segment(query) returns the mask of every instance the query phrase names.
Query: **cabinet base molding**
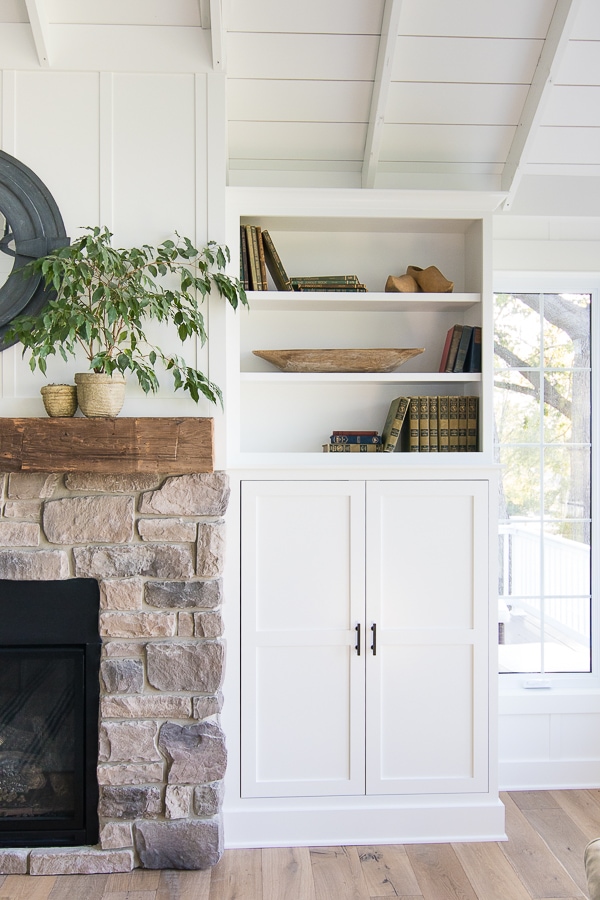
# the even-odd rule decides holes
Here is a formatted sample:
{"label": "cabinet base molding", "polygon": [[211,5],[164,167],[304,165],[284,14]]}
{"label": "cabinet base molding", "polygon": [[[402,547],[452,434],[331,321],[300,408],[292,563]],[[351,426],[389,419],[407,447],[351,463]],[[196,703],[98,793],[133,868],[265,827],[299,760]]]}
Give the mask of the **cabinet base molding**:
{"label": "cabinet base molding", "polygon": [[492,799],[484,802],[457,802],[454,797],[452,802],[436,804],[428,801],[427,805],[404,805],[400,807],[327,809],[321,808],[305,809],[291,808],[288,803],[269,810],[253,808],[224,811],[225,847],[229,849],[293,846],[328,846],[386,844],[497,841],[507,840],[504,828],[505,812],[502,801]]}

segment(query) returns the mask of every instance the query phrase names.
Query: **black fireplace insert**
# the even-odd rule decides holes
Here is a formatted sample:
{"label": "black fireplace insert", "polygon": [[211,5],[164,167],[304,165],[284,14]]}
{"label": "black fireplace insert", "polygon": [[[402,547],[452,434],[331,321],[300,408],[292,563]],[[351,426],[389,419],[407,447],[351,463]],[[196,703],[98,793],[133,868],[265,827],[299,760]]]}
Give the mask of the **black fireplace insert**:
{"label": "black fireplace insert", "polygon": [[99,589],[96,579],[71,579],[63,581],[18,581],[0,580],[0,847],[95,845],[98,841],[97,786],[100,639],[98,627]]}

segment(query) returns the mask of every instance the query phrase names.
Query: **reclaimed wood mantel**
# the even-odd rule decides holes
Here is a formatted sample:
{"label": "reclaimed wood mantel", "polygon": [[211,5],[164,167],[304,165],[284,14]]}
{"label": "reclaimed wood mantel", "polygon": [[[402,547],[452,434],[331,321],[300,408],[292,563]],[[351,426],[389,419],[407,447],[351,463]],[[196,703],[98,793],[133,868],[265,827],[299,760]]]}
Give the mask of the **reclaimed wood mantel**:
{"label": "reclaimed wood mantel", "polygon": [[208,417],[156,418],[0,418],[0,472],[89,472],[109,474],[154,473],[181,474],[212,472],[214,467],[213,430],[213,419]]}

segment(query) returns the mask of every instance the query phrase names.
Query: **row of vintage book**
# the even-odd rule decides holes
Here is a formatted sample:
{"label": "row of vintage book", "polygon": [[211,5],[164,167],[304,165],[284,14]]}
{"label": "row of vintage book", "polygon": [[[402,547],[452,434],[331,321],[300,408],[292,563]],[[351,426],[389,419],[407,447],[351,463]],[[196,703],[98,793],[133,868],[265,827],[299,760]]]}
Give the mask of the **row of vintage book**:
{"label": "row of vintage book", "polygon": [[331,434],[329,443],[323,445],[323,452],[418,452],[422,453],[475,452],[478,448],[479,412],[479,398],[475,396],[436,395],[430,396],[398,397],[391,402],[382,433],[375,431],[335,431]]}
{"label": "row of vintage book", "polygon": [[247,291],[268,291],[267,271],[269,272],[277,291],[311,291],[366,292],[366,288],[355,275],[289,276],[286,271],[268,231],[256,225],[240,225],[240,280]]}
{"label": "row of vintage book", "polygon": [[455,324],[447,332],[439,368],[439,372],[456,373],[468,372],[473,373],[481,372],[481,327],[467,325]]}

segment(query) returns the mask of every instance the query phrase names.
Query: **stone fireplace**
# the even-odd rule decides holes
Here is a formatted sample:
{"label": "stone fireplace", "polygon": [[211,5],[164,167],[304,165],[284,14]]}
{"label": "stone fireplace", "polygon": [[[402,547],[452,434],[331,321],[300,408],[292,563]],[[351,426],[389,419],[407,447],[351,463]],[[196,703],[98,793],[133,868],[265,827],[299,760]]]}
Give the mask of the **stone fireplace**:
{"label": "stone fireplace", "polygon": [[79,874],[124,872],[135,867],[201,869],[216,864],[222,852],[221,800],[226,758],[225,740],[219,722],[224,655],[221,613],[225,515],[229,494],[227,475],[221,472],[176,475],[13,472],[0,476],[0,579],[49,581],[77,578],[96,578],[100,589],[99,627],[101,639],[98,777],[100,838],[98,845],[69,848],[0,848],[0,874]]}

